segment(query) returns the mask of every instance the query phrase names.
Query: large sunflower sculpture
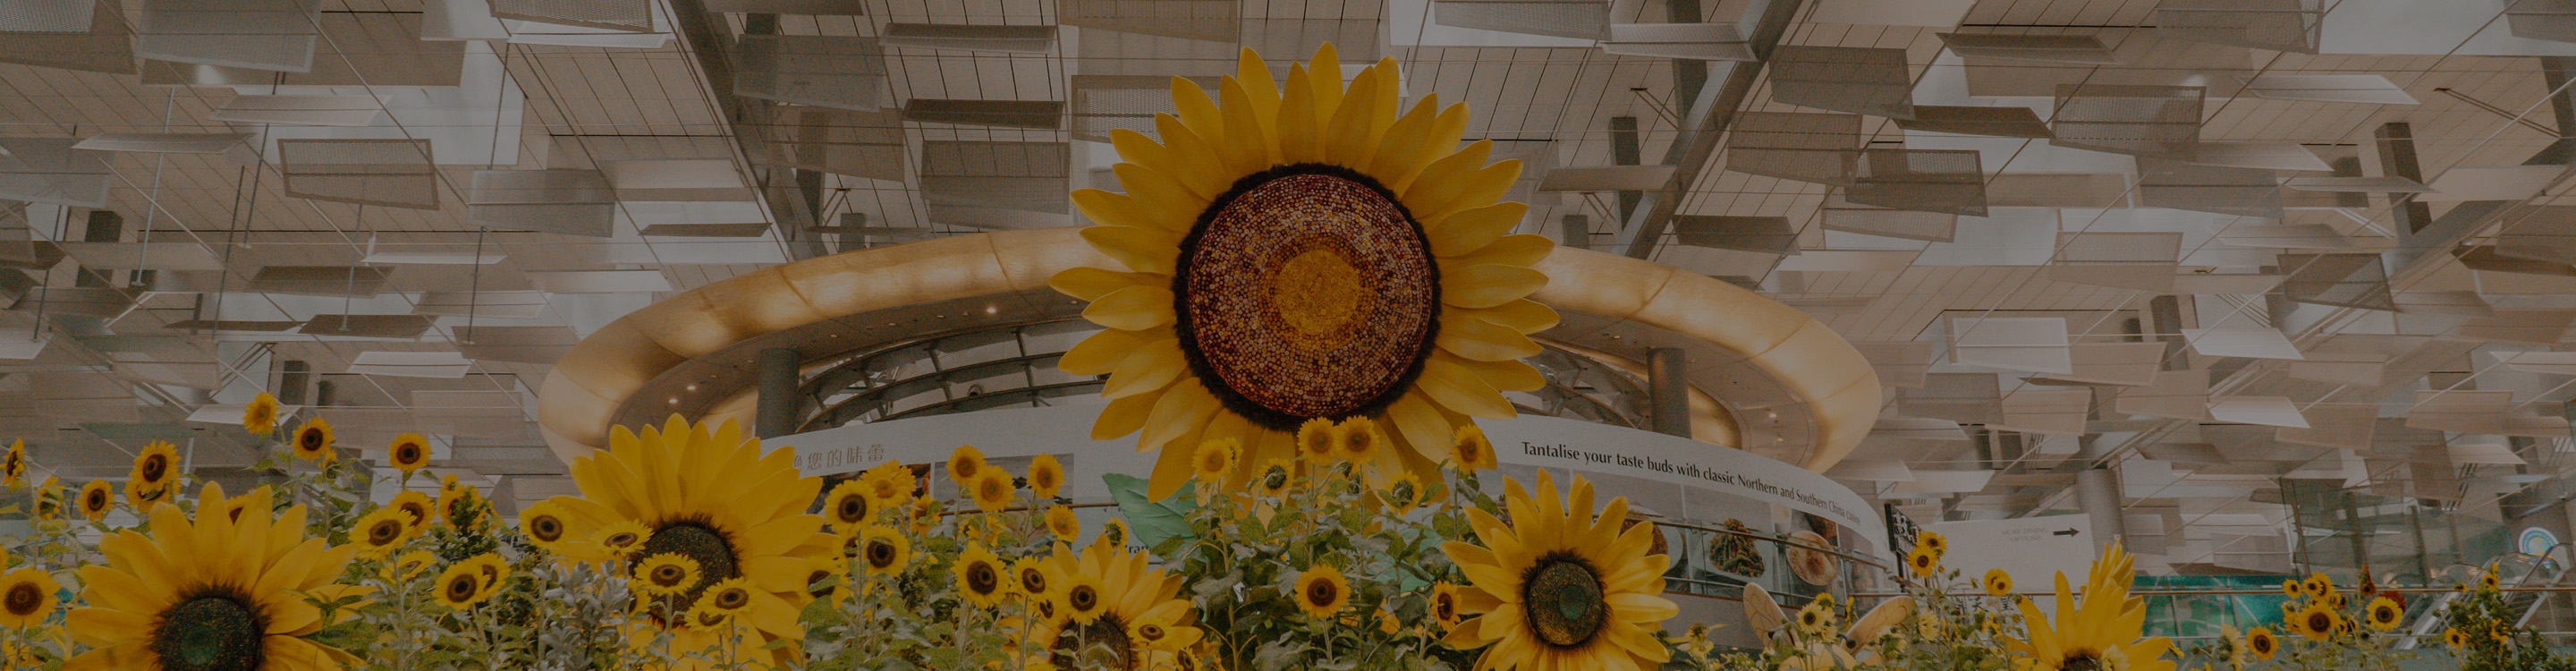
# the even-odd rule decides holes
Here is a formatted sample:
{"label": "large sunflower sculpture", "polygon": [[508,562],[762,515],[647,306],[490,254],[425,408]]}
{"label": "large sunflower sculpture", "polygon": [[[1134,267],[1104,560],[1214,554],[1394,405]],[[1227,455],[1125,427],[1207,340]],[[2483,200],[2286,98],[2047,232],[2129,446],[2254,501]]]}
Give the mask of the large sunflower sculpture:
{"label": "large sunflower sculpture", "polygon": [[[205,506],[193,519],[178,506],[157,506],[150,511],[150,535],[128,529],[111,534],[98,543],[108,562],[79,569],[84,606],[69,613],[68,626],[73,636],[95,649],[66,662],[65,670],[150,669],[200,671],[275,671],[340,668],[360,661],[348,653],[306,638],[331,624],[303,594],[331,597],[354,589],[335,583],[357,548],[331,546],[323,539],[305,537],[306,509],[300,504],[272,517],[266,490],[246,495],[257,499],[238,516],[216,513],[222,506]],[[220,485],[207,484],[198,501],[225,502]]]}
{"label": "large sunflower sculpture", "polygon": [[821,491],[822,479],[798,474],[792,449],[763,452],[758,438],[745,439],[738,424],[729,420],[718,427],[690,423],[675,415],[658,429],[647,426],[639,434],[618,426],[606,451],[576,459],[569,469],[582,495],[548,499],[565,513],[565,537],[586,538],[613,526],[633,525],[646,531],[641,547],[625,553],[628,573],[644,558],[671,555],[693,561],[700,569],[694,579],[675,587],[675,609],[646,610],[652,622],[674,636],[675,650],[700,650],[720,643],[718,632],[685,626],[680,616],[712,584],[745,577],[756,586],[743,619],[755,640],[741,646],[744,653],[774,667],[799,646],[768,646],[767,641],[802,639],[798,613],[813,598],[806,585],[814,563],[838,558],[839,541],[823,531],[825,519],[804,512]]}
{"label": "large sunflower sculpture", "polygon": [[[1030,579],[1016,570],[1022,591],[1047,604],[1001,623],[1012,639],[1040,652],[1019,660],[1022,671],[1050,671],[1080,668],[1130,669],[1175,668],[1176,660],[1169,651],[1186,645],[1163,645],[1168,641],[1197,641],[1204,633],[1195,626],[1193,605],[1179,596],[1185,577],[1152,566],[1148,555],[1098,543],[1077,553],[1059,542],[1054,555],[1040,562],[1038,584],[1027,584]],[[1153,634],[1139,637],[1139,628]]]}
{"label": "large sunflower sculpture", "polygon": [[1459,611],[1474,615],[1451,630],[1444,641],[1457,649],[1485,648],[1477,669],[1587,669],[1651,671],[1670,658],[1670,650],[1654,636],[1663,621],[1677,615],[1677,604],[1661,596],[1668,556],[1648,553],[1658,532],[1652,523],[1639,523],[1622,530],[1628,506],[1624,497],[1613,499],[1596,517],[1593,513],[1594,486],[1578,475],[1562,499],[1549,472],[1539,471],[1535,498],[1516,480],[1507,481],[1506,506],[1511,524],[1479,509],[1468,509],[1469,522],[1484,546],[1451,540],[1441,548],[1470,581],[1459,597]]}
{"label": "large sunflower sculpture", "polygon": [[1067,352],[1059,366],[1075,375],[1109,375],[1102,392],[1110,401],[1092,430],[1096,440],[1138,434],[1139,451],[1163,450],[1148,487],[1152,497],[1168,496],[1189,479],[1191,450],[1207,440],[1233,438],[1246,448],[1228,485],[1245,487],[1253,464],[1296,456],[1292,436],[1309,419],[1379,418],[1409,450],[1383,450],[1381,459],[1428,473],[1471,417],[1510,418],[1515,411],[1501,392],[1536,389],[1544,381],[1521,359],[1541,350],[1528,336],[1557,324],[1554,311],[1527,298],[1548,280],[1533,266],[1554,248],[1544,236],[1510,234],[1528,207],[1499,200],[1521,172],[1518,160],[1488,164],[1490,141],[1459,145],[1468,117],[1464,104],[1440,105],[1435,94],[1400,110],[1396,63],[1383,59],[1343,85],[1338,53],[1327,43],[1309,63],[1291,65],[1283,88],[1257,53],[1242,50],[1236,75],[1222,78],[1216,99],[1187,79],[1172,80],[1178,115],[1156,115],[1157,140],[1127,129],[1111,133],[1122,162],[1111,168],[1126,193],[1081,189],[1071,199],[1096,224],[1082,231],[1083,238],[1123,268],[1074,267],[1051,278],[1053,288],[1090,303],[1083,316],[1106,329]]}
{"label": "large sunflower sculpture", "polygon": [[2133,561],[2116,542],[2095,562],[2083,590],[2080,607],[2063,573],[2056,576],[2055,622],[2033,602],[2026,599],[2020,605],[2028,626],[2027,638],[2007,638],[2006,649],[2022,658],[2020,668],[2029,671],[2091,671],[2116,667],[2139,671],[2175,671],[2175,661],[2164,658],[2173,646],[2167,637],[2142,637],[2145,614],[2144,600],[2130,595]]}

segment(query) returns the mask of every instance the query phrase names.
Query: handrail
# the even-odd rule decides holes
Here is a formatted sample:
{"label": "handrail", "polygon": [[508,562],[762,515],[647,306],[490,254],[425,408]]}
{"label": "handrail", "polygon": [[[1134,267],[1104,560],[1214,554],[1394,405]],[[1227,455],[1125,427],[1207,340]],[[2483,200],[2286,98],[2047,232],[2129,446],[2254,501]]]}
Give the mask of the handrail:
{"label": "handrail", "polygon": [[[886,394],[912,386],[918,386],[924,391],[941,388],[945,383],[944,378],[964,373],[1015,368],[1034,370],[1045,360],[1062,358],[1062,351],[1009,357],[942,369],[869,387],[845,399],[820,408],[811,416],[802,420],[811,429],[816,419],[837,426],[869,411],[879,409],[912,393],[890,398]],[[942,384],[923,384],[937,381]]]}

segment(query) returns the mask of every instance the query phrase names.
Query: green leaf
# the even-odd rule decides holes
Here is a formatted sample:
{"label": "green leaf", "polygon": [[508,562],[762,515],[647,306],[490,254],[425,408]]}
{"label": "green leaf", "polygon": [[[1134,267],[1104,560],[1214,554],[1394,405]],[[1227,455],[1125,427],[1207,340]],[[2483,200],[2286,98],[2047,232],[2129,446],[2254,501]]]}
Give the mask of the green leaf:
{"label": "green leaf", "polygon": [[1136,540],[1146,547],[1161,547],[1167,541],[1178,537],[1193,542],[1198,538],[1187,516],[1196,509],[1194,493],[1195,482],[1185,484],[1175,495],[1163,502],[1149,502],[1145,498],[1146,480],[1129,475],[1109,474],[1102,477]]}

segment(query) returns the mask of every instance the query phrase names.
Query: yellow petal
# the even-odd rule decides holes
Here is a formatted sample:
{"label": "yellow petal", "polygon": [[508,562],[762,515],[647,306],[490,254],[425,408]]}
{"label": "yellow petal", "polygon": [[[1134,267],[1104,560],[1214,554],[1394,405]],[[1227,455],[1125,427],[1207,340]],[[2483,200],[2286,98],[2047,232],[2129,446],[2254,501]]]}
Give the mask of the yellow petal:
{"label": "yellow petal", "polygon": [[1130,331],[1138,331],[1170,324],[1174,318],[1172,310],[1173,293],[1163,287],[1150,285],[1139,285],[1113,292],[1091,303],[1083,312],[1085,319],[1105,327]]}
{"label": "yellow petal", "polygon": [[1438,221],[1437,217],[1430,217],[1423,210],[1437,201],[1446,201],[1462,190],[1470,172],[1484,165],[1493,148],[1491,140],[1478,140],[1454,153],[1434,160],[1406,190],[1400,192],[1408,207],[1414,209],[1417,219],[1423,221]]}
{"label": "yellow petal", "polygon": [[1320,122],[1317,115],[1314,89],[1309,80],[1310,76],[1303,63],[1292,66],[1285,88],[1276,125],[1282,160],[1287,163],[1306,163],[1320,160]]}
{"label": "yellow petal", "polygon": [[[1522,165],[1518,159],[1506,159],[1470,172],[1457,184],[1455,193],[1446,198],[1428,198],[1423,200],[1427,205],[1415,212],[1426,220],[1436,220],[1462,210],[1494,203],[1509,190],[1520,173]],[[1410,207],[1414,201],[1408,200]]]}
{"label": "yellow petal", "polygon": [[1546,379],[1533,366],[1521,361],[1506,361],[1488,362],[1468,360],[1440,352],[1434,358],[1469,371],[1499,391],[1533,391],[1546,386]]}
{"label": "yellow petal", "polygon": [[1193,192],[1211,200],[1218,194],[1224,193],[1238,176],[1223,161],[1215,143],[1221,138],[1209,138],[1189,129],[1178,119],[1169,114],[1158,113],[1155,118],[1157,132],[1165,144],[1179,172],[1165,173]]}
{"label": "yellow petal", "polygon": [[1115,399],[1163,389],[1168,386],[1188,368],[1176,339],[1166,339],[1144,344],[1139,347],[1118,366],[1100,391],[1104,398]]}
{"label": "yellow petal", "polygon": [[1329,121],[1342,104],[1344,93],[1342,71],[1338,53],[1332,43],[1326,42],[1320,46],[1306,67],[1319,130],[1324,122]]}
{"label": "yellow petal", "polygon": [[1454,430],[1439,411],[1417,388],[1404,394],[1388,407],[1386,416],[1413,449],[1436,461],[1447,458],[1446,449],[1454,438]]}
{"label": "yellow petal", "polygon": [[[1183,180],[1130,163],[1118,163],[1110,168],[1119,180],[1143,224],[1128,224],[1150,229],[1178,233],[1187,231],[1193,226],[1199,214],[1211,201],[1192,192],[1183,185]],[[1115,223],[1126,224],[1122,221],[1109,221]]]}
{"label": "yellow petal", "polygon": [[[1147,169],[1169,175],[1182,174],[1182,166],[1172,157],[1168,148],[1140,132],[1124,128],[1110,131],[1110,139],[1119,156],[1123,161],[1140,165]],[[1203,198],[1213,197],[1213,192],[1197,194]]]}
{"label": "yellow petal", "polygon": [[1521,299],[1490,308],[1451,308],[1447,312],[1480,319],[1508,328],[1523,334],[1533,334],[1552,328],[1559,323],[1560,316],[1551,308],[1528,299]]}
{"label": "yellow petal", "polygon": [[1382,184],[1391,184],[1406,176],[1400,172],[1417,166],[1430,129],[1439,111],[1437,92],[1427,94],[1408,111],[1394,121],[1383,134],[1365,171]]}
{"label": "yellow petal", "polygon": [[1514,360],[1536,355],[1542,350],[1536,343],[1517,331],[1475,317],[1443,313],[1436,345],[1441,349],[1469,360],[1486,361]]}
{"label": "yellow petal", "polygon": [[1175,270],[1179,243],[1182,235],[1166,231],[1128,226],[1091,226],[1082,228],[1079,234],[1097,250],[1137,272],[1171,275]]}
{"label": "yellow petal", "polygon": [[1156,339],[1172,337],[1168,329],[1152,329],[1141,331],[1130,331],[1115,329],[1106,329],[1083,339],[1059,358],[1058,368],[1068,374],[1084,376],[1103,375],[1112,371],[1138,348]]}
{"label": "yellow petal", "polygon": [[1274,127],[1281,100],[1278,83],[1274,79],[1266,62],[1252,49],[1247,47],[1239,50],[1237,71],[1235,77],[1245,89],[1248,102],[1260,123],[1265,127]]}
{"label": "yellow petal", "polygon": [[1227,137],[1220,110],[1205,90],[1195,82],[1187,78],[1174,76],[1171,80],[1172,97],[1181,122],[1200,138],[1214,142]]}
{"label": "yellow petal", "polygon": [[1460,211],[1424,227],[1434,255],[1443,258],[1455,257],[1478,251],[1509,234],[1523,221],[1528,210],[1528,205],[1515,202],[1504,202]]}
{"label": "yellow petal", "polygon": [[1499,391],[1469,370],[1436,356],[1426,363],[1419,385],[1422,391],[1438,405],[1476,417],[1495,419],[1507,419],[1516,416],[1515,410]]}
{"label": "yellow petal", "polygon": [[1219,411],[1218,400],[1196,379],[1185,378],[1168,389],[1154,407],[1147,420],[1139,444],[1139,450],[1168,449],[1167,443],[1202,425],[1213,413]]}
{"label": "yellow petal", "polygon": [[1543,273],[1525,266],[1489,264],[1463,267],[1444,267],[1440,278],[1442,286],[1441,300],[1448,305],[1469,308],[1482,308],[1498,306],[1527,296],[1545,286],[1548,277]]}
{"label": "yellow petal", "polygon": [[1379,70],[1373,67],[1363,71],[1352,80],[1350,90],[1330,117],[1324,131],[1324,162],[1359,169],[1367,166],[1378,141],[1378,128],[1373,128],[1375,100],[1380,88],[1374,83],[1377,77],[1383,76]]}
{"label": "yellow petal", "polygon": [[1171,279],[1167,277],[1141,273],[1127,273],[1086,266],[1078,266],[1061,271],[1049,279],[1049,286],[1061,293],[1085,301],[1095,300],[1114,291],[1132,286],[1167,284]]}
{"label": "yellow petal", "polygon": [[1142,428],[1154,406],[1160,398],[1161,394],[1145,394],[1112,400],[1103,410],[1097,419],[1091,433],[1092,440],[1108,440],[1133,433]]}
{"label": "yellow petal", "polygon": [[1273,138],[1269,122],[1262,120],[1244,84],[1231,77],[1222,80],[1220,90],[1226,131],[1228,135],[1229,158],[1237,171],[1246,174],[1258,172],[1276,164],[1277,144]]}
{"label": "yellow petal", "polygon": [[1183,446],[1194,445],[1199,441],[1191,439],[1204,433],[1204,425],[1192,430],[1169,446],[1161,448],[1149,477],[1146,496],[1149,501],[1161,501],[1171,496],[1194,475],[1192,460],[1195,450]]}
{"label": "yellow petal", "polygon": [[1487,264],[1497,264],[1519,266],[1534,266],[1555,251],[1556,243],[1545,236],[1533,234],[1516,234],[1502,237],[1484,248],[1471,253],[1443,260],[1445,264],[1468,266]]}
{"label": "yellow petal", "polygon": [[1401,169],[1401,177],[1387,185],[1392,192],[1404,193],[1419,177],[1427,166],[1438,159],[1455,153],[1469,119],[1468,107],[1463,103],[1453,103],[1441,112],[1435,119],[1425,141],[1420,145],[1415,164]]}

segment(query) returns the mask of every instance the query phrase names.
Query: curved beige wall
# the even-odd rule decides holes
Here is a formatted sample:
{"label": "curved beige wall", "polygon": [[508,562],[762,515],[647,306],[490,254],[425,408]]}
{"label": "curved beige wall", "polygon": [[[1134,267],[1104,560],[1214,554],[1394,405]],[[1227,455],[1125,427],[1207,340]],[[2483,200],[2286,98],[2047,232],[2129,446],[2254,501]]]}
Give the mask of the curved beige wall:
{"label": "curved beige wall", "polygon": [[[955,236],[818,258],[768,268],[686,292],[622,317],[587,337],[556,364],[539,391],[539,420],[550,447],[566,460],[606,445],[608,424],[622,404],[657,376],[689,360],[759,336],[837,318],[931,302],[1040,289],[1057,271],[1076,266],[1113,264],[1079,239],[1077,228],[1052,228]],[[1879,409],[1879,387],[1873,371],[1854,348],[1808,315],[1722,281],[1643,260],[1561,247],[1539,266],[1552,280],[1534,299],[1556,307],[1670,330],[1739,354],[1813,409],[1815,442],[1805,467],[1822,472],[1849,452],[1867,431]],[[735,415],[748,410],[743,398],[732,398],[714,412]]]}

